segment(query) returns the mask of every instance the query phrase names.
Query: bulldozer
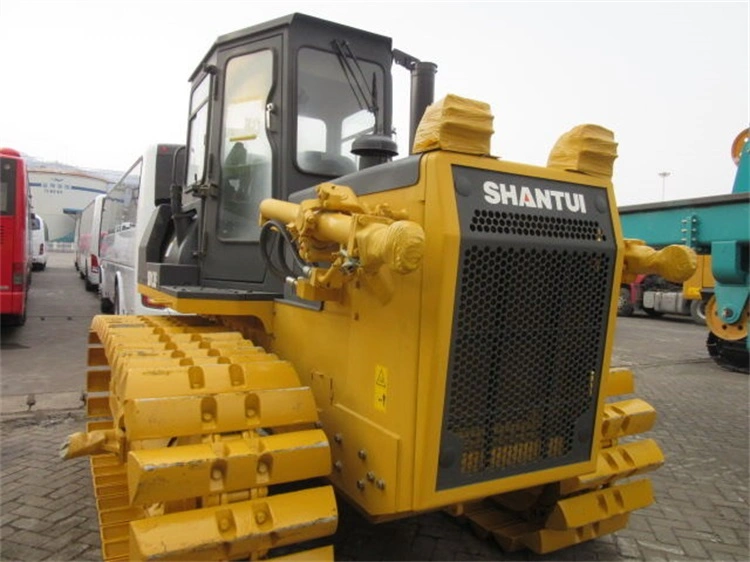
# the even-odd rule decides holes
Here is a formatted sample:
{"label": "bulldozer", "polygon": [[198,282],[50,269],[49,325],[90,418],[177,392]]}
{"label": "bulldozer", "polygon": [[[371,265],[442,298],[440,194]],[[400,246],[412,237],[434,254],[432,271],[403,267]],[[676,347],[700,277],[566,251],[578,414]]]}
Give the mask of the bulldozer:
{"label": "bulldozer", "polygon": [[[171,199],[155,209],[139,247],[141,294],[179,313],[169,316],[95,316],[89,334],[86,431],[71,435],[61,448],[63,458],[89,455],[105,560],[334,559],[330,538],[338,526],[338,501],[350,502],[374,524],[438,510],[463,518],[506,550],[528,549],[544,554],[623,529],[632,511],[653,503],[652,483],[641,475],[659,467],[665,459],[656,441],[640,435],[653,427],[656,411],[634,396],[634,373],[610,365],[621,279],[652,271],[678,282],[692,275],[696,256],[683,245],[654,250],[637,240],[623,240],[611,178],[616,146],[612,132],[593,124],[575,128],[560,137],[545,167],[512,162],[490,155],[493,119],[488,103],[453,95],[434,101],[436,65],[392,48],[391,38],[301,14],[294,14],[219,37],[192,74],[185,159],[184,183],[172,186]],[[399,159],[393,138],[392,68],[395,64],[411,72],[410,154]]]}

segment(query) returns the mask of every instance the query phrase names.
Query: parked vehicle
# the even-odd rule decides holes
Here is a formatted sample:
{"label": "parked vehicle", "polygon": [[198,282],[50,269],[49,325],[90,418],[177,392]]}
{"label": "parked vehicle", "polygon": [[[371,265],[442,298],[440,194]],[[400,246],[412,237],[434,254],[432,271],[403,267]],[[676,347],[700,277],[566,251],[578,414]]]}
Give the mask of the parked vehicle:
{"label": "parked vehicle", "polygon": [[47,260],[47,245],[49,238],[48,227],[44,220],[38,214],[32,214],[31,223],[32,245],[31,243],[32,270],[38,271],[42,271],[46,268]]}
{"label": "parked vehicle", "polygon": [[[172,144],[159,144],[148,147],[144,152],[104,197],[100,230],[100,247],[99,251],[101,311],[105,313],[126,314],[156,314],[169,312],[164,306],[138,293],[137,287],[138,265],[138,248],[146,225],[157,206],[170,201],[170,188],[173,182],[184,183],[184,147]],[[173,171],[176,165],[182,176],[175,178]]]}
{"label": "parked vehicle", "polygon": [[28,287],[31,281],[31,256],[30,199],[27,174],[25,163],[19,152],[9,148],[0,148],[0,314],[4,325],[22,325],[26,322],[28,294]]}
{"label": "parked vehicle", "polygon": [[100,234],[102,208],[105,195],[101,194],[96,196],[83,210],[81,214],[76,247],[77,257],[77,267],[85,283],[86,290],[91,291],[97,290],[100,280],[99,264]]}
{"label": "parked vehicle", "polygon": [[707,304],[713,292],[715,282],[711,271],[711,255],[697,255],[697,265],[695,274],[682,284],[670,282],[656,274],[637,276],[636,280],[631,283],[623,283],[620,290],[620,297],[618,301],[618,316],[630,316],[637,311],[641,311],[652,317],[659,317],[666,313],[689,316],[699,325],[706,325],[705,309]]}
{"label": "parked vehicle", "polygon": [[73,244],[74,248],[74,265],[75,269],[83,279],[83,274],[80,269],[80,252],[79,250],[80,244],[79,244],[82,213],[78,212],[75,217],[74,238]]}
{"label": "parked vehicle", "polygon": [[640,304],[644,311],[652,315],[664,313],[689,313],[698,320],[705,319],[709,332],[706,345],[709,355],[724,369],[746,373],[750,372],[750,341],[747,336],[750,313],[750,233],[748,226],[750,208],[750,133],[747,128],[738,134],[731,146],[732,159],[738,167],[731,193],[722,195],[623,207],[619,209],[624,237],[639,239],[654,247],[663,248],[672,244],[683,244],[694,249],[698,255],[696,273],[682,284],[663,283],[658,277],[645,277],[637,287],[621,285],[619,314],[631,312],[629,304]]}

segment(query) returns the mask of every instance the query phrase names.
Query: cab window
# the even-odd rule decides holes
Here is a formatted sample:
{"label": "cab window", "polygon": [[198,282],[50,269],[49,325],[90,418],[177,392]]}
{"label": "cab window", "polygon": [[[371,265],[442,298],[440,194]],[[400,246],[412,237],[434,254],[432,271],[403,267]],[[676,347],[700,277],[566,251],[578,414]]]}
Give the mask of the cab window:
{"label": "cab window", "polygon": [[377,65],[363,60],[344,59],[342,55],[311,48],[301,48],[298,53],[298,77],[297,102],[298,110],[296,164],[304,172],[334,177],[353,172],[357,169],[356,156],[350,153],[353,140],[360,135],[373,132],[376,127],[376,116],[372,107],[383,106],[384,71]]}
{"label": "cab window", "polygon": [[230,59],[226,65],[223,111],[223,128],[221,146],[221,171],[219,220],[219,238],[227,240],[247,241],[258,239],[260,230],[257,214],[260,202],[272,195],[272,150],[265,126],[266,108],[273,83],[273,53],[269,50],[262,50]]}
{"label": "cab window", "polygon": [[210,77],[204,77],[192,94],[190,107],[188,151],[188,159],[186,185],[190,186],[201,182],[204,178],[207,135],[210,81]]}

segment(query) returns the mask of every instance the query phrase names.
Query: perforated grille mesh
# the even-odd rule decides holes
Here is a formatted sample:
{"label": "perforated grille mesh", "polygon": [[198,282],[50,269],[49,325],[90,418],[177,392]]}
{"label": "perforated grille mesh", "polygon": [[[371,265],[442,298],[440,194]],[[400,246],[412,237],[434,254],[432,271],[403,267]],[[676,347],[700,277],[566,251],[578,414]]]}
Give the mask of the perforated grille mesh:
{"label": "perforated grille mesh", "polygon": [[568,239],[605,241],[606,237],[599,223],[595,220],[516,213],[501,211],[482,210],[476,209],[474,213],[469,227],[472,232],[477,232],[520,235],[534,237],[562,238]]}
{"label": "perforated grille mesh", "polygon": [[460,475],[476,481],[558,465],[588,458],[599,383],[599,365],[605,334],[603,327],[608,312],[610,256],[605,252],[562,248],[559,244],[543,248],[510,246],[507,242],[502,245],[464,244],[448,381],[449,391],[443,427],[443,447],[447,442],[460,443],[460,450],[451,455],[459,465]]}

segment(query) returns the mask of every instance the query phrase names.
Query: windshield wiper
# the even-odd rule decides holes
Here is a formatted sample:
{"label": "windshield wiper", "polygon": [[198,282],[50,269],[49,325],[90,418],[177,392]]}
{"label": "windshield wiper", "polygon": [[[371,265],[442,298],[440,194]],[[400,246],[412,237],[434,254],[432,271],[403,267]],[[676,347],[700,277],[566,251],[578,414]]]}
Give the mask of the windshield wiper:
{"label": "windshield wiper", "polygon": [[337,54],[344,74],[351,88],[357,102],[361,109],[366,109],[374,115],[376,131],[379,129],[377,90],[376,74],[374,72],[372,78],[372,82],[369,93],[368,88],[367,79],[357,58],[353,53],[347,41],[343,40],[333,40],[332,44]]}

